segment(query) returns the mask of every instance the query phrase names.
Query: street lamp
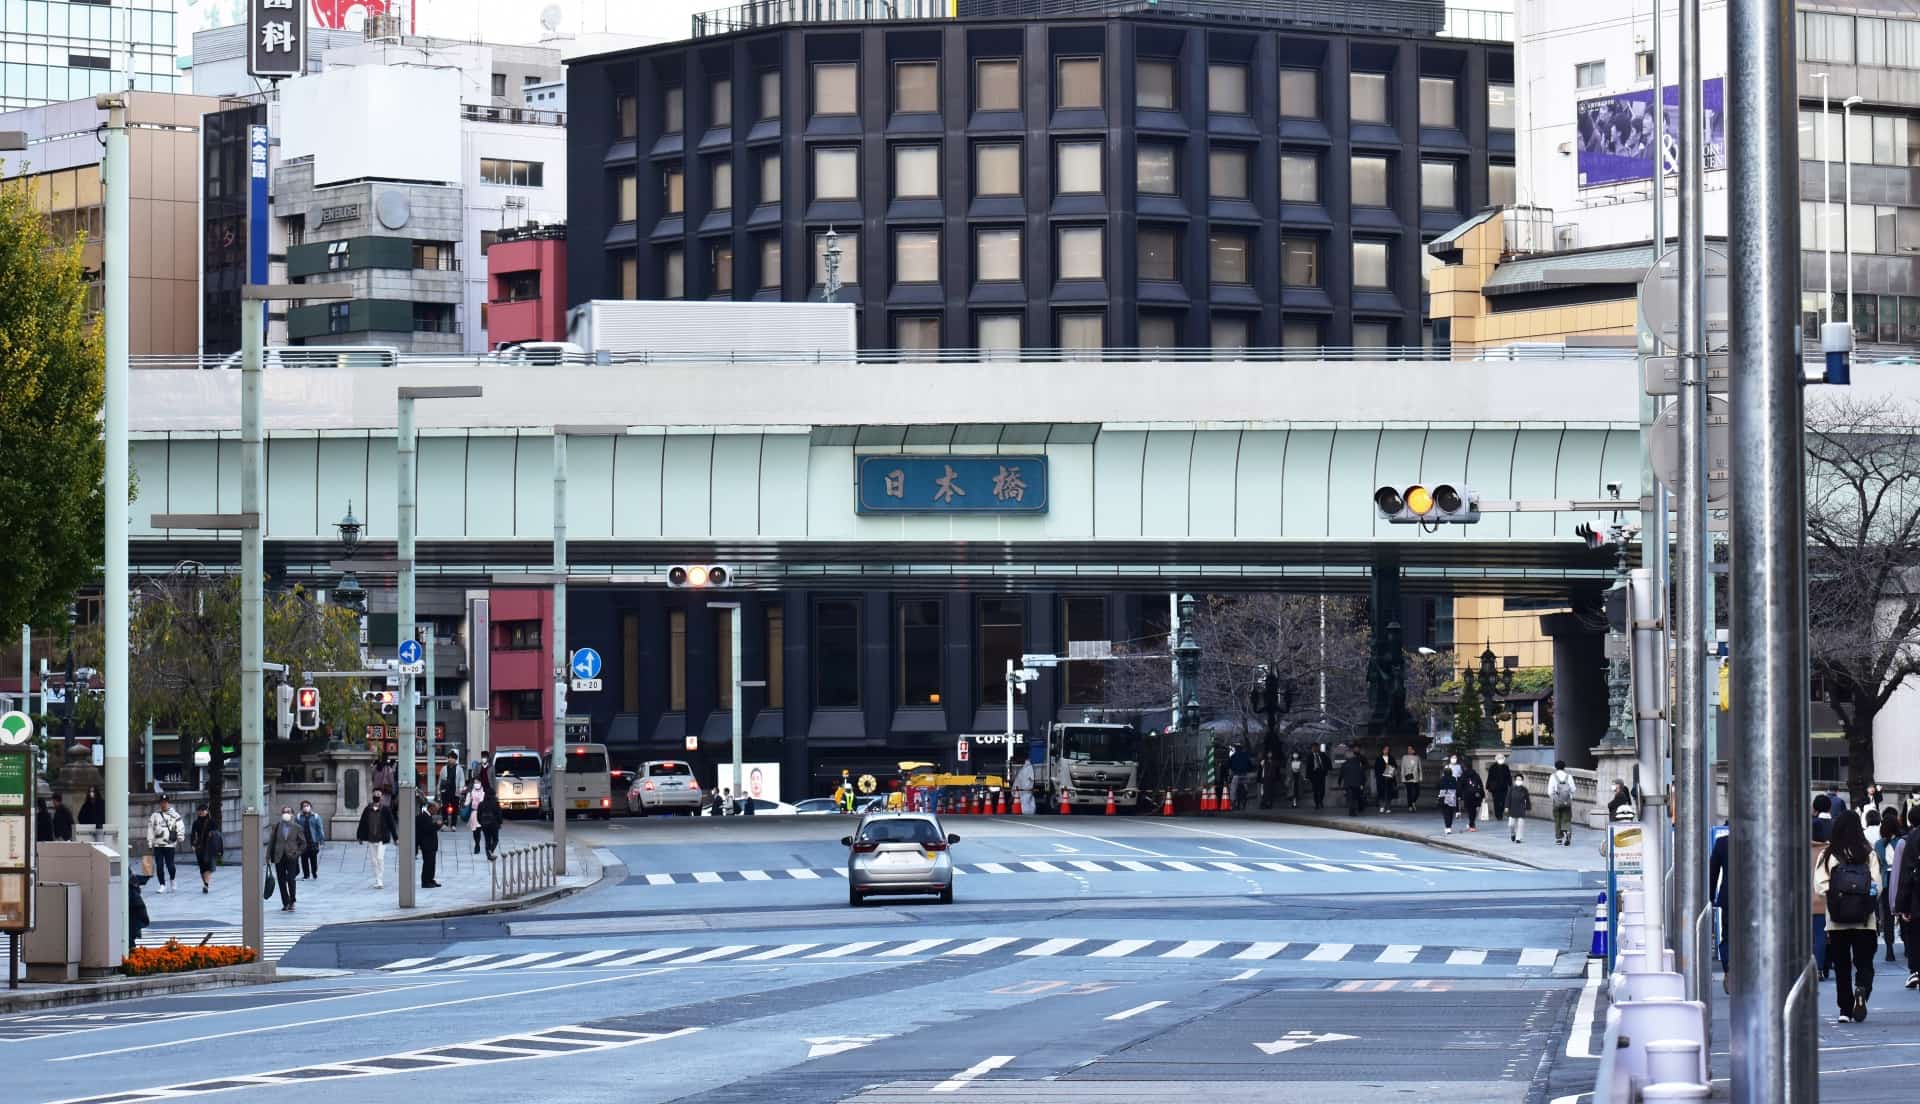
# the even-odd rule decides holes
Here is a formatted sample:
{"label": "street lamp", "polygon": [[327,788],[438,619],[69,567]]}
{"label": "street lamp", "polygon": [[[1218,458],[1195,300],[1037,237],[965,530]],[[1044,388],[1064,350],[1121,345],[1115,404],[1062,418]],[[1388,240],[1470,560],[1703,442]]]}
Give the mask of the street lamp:
{"label": "street lamp", "polygon": [[1495,663],[1496,657],[1489,646],[1479,657],[1478,686],[1482,706],[1480,719],[1476,736],[1504,743],[1495,717],[1498,698],[1511,692],[1518,665],[1518,656],[1504,656],[1503,671],[1496,672]]}
{"label": "street lamp", "polygon": [[1823,170],[1823,196],[1820,221],[1820,233],[1824,258],[1825,275],[1826,323],[1833,323],[1833,286],[1831,266],[1832,255],[1831,242],[1831,197],[1830,142],[1831,132],[1829,86],[1830,74],[1826,72],[1811,74],[1811,78],[1821,82],[1822,111],[1819,126],[1819,137]]}
{"label": "street lamp", "polygon": [[[1173,650],[1178,674],[1177,701],[1181,730],[1188,737],[1187,746],[1190,751],[1196,747],[1199,730],[1199,707],[1197,691],[1197,672],[1201,649],[1193,637],[1192,628],[1197,603],[1191,593],[1184,593],[1178,599],[1179,621],[1179,636]],[[1202,778],[1202,789],[1208,781]]]}
{"label": "street lamp", "polygon": [[1851,181],[1853,161],[1851,151],[1851,108],[1864,101],[1860,95],[1852,95],[1843,100],[1843,150],[1844,172],[1843,215],[1845,255],[1845,290],[1848,303],[1847,320],[1849,327],[1857,329],[1853,284],[1853,257],[1851,205]]}
{"label": "street lamp", "polygon": [[842,252],[839,246],[837,233],[831,225],[824,238],[825,279],[823,297],[823,301],[830,303],[836,302],[841,285],[839,274],[839,269]]}
{"label": "street lamp", "polygon": [[[335,600],[357,616],[357,644],[363,647],[366,641],[366,592],[352,569],[345,568],[334,590]],[[354,513],[349,499],[346,514],[335,524],[340,545],[346,558],[350,560],[358,549],[364,526]]]}

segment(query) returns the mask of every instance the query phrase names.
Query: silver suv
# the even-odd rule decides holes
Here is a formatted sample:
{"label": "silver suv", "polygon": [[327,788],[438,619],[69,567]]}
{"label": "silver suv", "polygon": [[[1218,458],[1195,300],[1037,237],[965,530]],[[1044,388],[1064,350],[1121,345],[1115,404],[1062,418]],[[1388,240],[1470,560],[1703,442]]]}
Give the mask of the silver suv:
{"label": "silver suv", "polygon": [[848,863],[849,905],[859,907],[868,896],[886,894],[937,895],[943,904],[953,903],[953,868],[950,847],[960,841],[960,836],[945,833],[936,815],[926,813],[880,812],[864,816],[856,832],[840,841],[850,849]]}

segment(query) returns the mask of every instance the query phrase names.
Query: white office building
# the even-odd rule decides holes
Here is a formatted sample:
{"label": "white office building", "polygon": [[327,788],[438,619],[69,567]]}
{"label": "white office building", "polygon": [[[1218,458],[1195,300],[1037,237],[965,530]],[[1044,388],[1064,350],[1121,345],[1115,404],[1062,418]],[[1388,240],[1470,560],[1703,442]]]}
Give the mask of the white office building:
{"label": "white office building", "polygon": [[0,110],[33,107],[79,99],[118,89],[169,92],[180,90],[175,72],[175,13],[173,0],[5,0],[0,3]]}

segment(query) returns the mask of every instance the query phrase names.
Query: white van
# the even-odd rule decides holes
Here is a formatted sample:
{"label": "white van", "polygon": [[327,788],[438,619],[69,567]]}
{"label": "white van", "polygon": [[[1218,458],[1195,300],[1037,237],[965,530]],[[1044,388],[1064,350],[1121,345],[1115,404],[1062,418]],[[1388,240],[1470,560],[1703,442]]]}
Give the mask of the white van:
{"label": "white van", "polygon": [[[570,743],[567,747],[564,793],[560,798],[572,815],[609,819],[612,813],[610,762],[604,743]],[[542,778],[540,808],[542,815],[551,819],[553,812],[552,784],[557,776],[550,772]]]}
{"label": "white van", "polygon": [[536,749],[522,747],[496,748],[492,753],[489,764],[489,775],[503,815],[538,812],[542,806],[543,781],[546,771],[546,757]]}

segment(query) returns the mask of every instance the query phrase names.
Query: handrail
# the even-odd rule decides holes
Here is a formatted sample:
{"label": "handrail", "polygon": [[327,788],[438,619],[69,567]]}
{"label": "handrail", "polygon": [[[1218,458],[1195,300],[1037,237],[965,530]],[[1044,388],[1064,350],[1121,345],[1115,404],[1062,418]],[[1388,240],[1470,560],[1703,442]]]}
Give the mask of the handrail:
{"label": "handrail", "polygon": [[1513,12],[1488,9],[1442,9],[1440,5],[1399,0],[1233,0],[961,0],[957,6],[949,0],[746,0],[692,15],[692,34],[695,38],[784,25],[847,22],[911,22],[962,19],[1026,19],[1120,15],[1167,16],[1274,25],[1304,25],[1370,31],[1401,32],[1510,42],[1513,38]]}
{"label": "handrail", "polygon": [[542,842],[497,851],[490,865],[490,900],[509,899],[523,894],[553,887],[556,883],[553,858],[555,844],[551,842]]}

